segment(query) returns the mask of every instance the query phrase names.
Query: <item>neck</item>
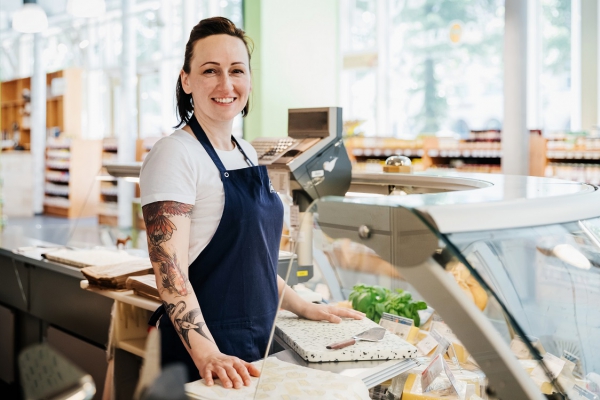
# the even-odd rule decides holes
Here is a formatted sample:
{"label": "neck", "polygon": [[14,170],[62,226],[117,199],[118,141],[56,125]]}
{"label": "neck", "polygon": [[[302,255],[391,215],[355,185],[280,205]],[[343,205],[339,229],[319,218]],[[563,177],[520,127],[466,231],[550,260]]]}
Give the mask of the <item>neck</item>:
{"label": "neck", "polygon": [[228,151],[233,150],[235,147],[231,140],[233,120],[225,121],[216,121],[195,112],[194,115],[203,129],[214,148]]}

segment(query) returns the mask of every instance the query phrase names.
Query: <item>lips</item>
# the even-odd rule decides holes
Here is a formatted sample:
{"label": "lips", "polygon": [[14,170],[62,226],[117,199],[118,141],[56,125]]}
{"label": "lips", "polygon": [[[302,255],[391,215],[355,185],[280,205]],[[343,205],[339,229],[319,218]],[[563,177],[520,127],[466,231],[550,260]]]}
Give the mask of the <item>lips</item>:
{"label": "lips", "polygon": [[225,105],[233,103],[236,99],[235,97],[221,97],[219,98],[212,98],[213,101],[219,104],[223,104]]}

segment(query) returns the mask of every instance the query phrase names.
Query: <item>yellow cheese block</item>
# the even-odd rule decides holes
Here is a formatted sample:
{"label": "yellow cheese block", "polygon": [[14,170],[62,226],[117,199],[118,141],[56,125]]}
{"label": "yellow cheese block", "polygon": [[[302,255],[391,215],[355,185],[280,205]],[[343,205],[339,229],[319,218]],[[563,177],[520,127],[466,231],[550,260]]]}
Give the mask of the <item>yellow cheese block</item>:
{"label": "yellow cheese block", "polygon": [[418,327],[412,326],[408,335],[407,336],[406,341],[414,345],[418,342],[418,336],[420,332],[420,330]]}
{"label": "yellow cheese block", "polygon": [[[456,342],[453,342],[453,347],[456,353],[459,363],[463,364],[467,362],[469,357],[469,354],[465,347],[461,344]],[[448,354],[445,354],[445,359],[449,360]]]}
{"label": "yellow cheese block", "polygon": [[[420,379],[419,374],[409,374],[404,386],[402,397],[402,400],[434,400],[438,399],[449,400],[457,400],[460,398],[456,395],[452,396],[437,396],[434,394],[429,393],[425,394],[419,393],[413,393],[412,390],[416,380]],[[477,396],[481,396],[481,386],[480,377],[471,372],[463,370],[464,371],[452,371],[456,379],[465,383],[474,385],[475,389],[475,393]]]}

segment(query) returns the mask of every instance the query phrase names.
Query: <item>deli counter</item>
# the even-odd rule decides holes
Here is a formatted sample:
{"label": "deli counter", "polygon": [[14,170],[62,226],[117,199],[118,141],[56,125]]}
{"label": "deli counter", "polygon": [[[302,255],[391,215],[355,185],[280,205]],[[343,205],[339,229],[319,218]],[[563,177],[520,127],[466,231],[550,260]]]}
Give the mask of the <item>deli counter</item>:
{"label": "deli counter", "polygon": [[[347,197],[324,197],[310,204],[299,217],[300,226],[290,226],[289,250],[310,250],[311,278],[301,284],[320,295],[326,304],[363,310],[369,318],[359,321],[345,320],[339,325],[301,319],[282,311],[273,327],[271,351],[263,362],[264,373],[252,389],[251,398],[273,398],[283,386],[292,393],[310,393],[310,398],[348,398],[348,390],[390,400],[472,399],[541,399],[546,398],[597,399],[600,394],[600,311],[596,305],[600,295],[600,194],[594,186],[554,179],[480,174],[354,174]],[[98,370],[93,374],[97,389],[102,387],[107,366],[103,351],[108,339],[112,300],[100,291],[81,290],[79,269],[41,258],[35,250],[53,245],[29,240],[23,231],[9,225],[0,242],[0,299],[3,323],[0,331],[18,345],[7,350],[15,360],[17,350],[37,341],[48,341],[52,346]],[[142,340],[136,351],[120,349],[115,355],[115,386],[126,387],[116,397],[125,399],[134,387],[144,352]],[[333,351],[325,346],[379,326],[387,330],[380,342],[359,342],[347,348]],[[67,245],[97,235],[91,227],[69,226]],[[143,335],[150,305],[138,315],[132,308],[115,308],[136,317],[137,330]],[[293,285],[300,276],[297,257],[289,257],[290,269],[299,276],[279,271]],[[15,363],[0,373],[16,380]],[[204,389],[196,382],[187,388],[189,396]],[[305,368],[301,371],[289,369],[290,365]],[[136,297],[120,291],[120,297]]]}
{"label": "deli counter", "polygon": [[[479,398],[532,399],[552,398],[597,399],[600,394],[600,235],[600,194],[595,186],[552,179],[515,176],[450,174],[446,176],[423,174],[383,174],[386,180],[365,178],[361,183],[364,196],[323,198],[314,202],[303,215],[297,242],[312,241],[315,276],[304,285],[322,294],[326,301],[358,309],[383,326],[394,329],[388,310],[393,300],[378,303],[374,299],[403,296],[414,300],[396,307],[393,314],[411,316],[424,301],[433,316],[420,309],[413,326],[401,336],[417,348],[416,353],[402,353],[418,363],[394,378],[387,394],[389,399],[475,399]],[[279,315],[273,340],[295,351],[297,363],[312,368],[327,369],[353,376],[352,363],[313,363],[305,356],[317,350],[309,344],[319,342],[313,335],[318,325],[309,325],[291,341],[287,322]],[[387,190],[406,194],[388,196]],[[357,324],[353,332],[361,332]]]}

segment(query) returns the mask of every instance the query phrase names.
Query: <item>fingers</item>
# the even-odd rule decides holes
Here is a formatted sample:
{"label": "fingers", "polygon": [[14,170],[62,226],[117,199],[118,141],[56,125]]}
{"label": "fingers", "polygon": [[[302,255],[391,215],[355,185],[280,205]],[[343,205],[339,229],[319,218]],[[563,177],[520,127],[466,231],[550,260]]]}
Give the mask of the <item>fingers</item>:
{"label": "fingers", "polygon": [[210,367],[206,367],[203,371],[200,372],[201,376],[204,378],[206,386],[211,386],[214,384],[213,375],[211,370]]}
{"label": "fingers", "polygon": [[218,378],[224,388],[234,388],[238,389],[242,387],[251,385],[251,375],[256,376],[260,375],[260,371],[253,365],[234,357],[220,355],[207,364],[201,371],[201,375],[204,379],[207,386],[214,386],[214,379]]}
{"label": "fingers", "polygon": [[260,369],[253,364],[245,362],[244,363],[244,364],[247,369],[247,370],[251,376],[256,377],[260,376]]}
{"label": "fingers", "polygon": [[241,377],[237,370],[234,366],[228,365],[223,368],[225,369],[229,379],[230,379],[234,388],[238,389],[244,386],[244,382]]}
{"label": "fingers", "polygon": [[220,380],[223,387],[227,388],[231,388],[233,386],[231,381],[228,376],[227,372],[224,367],[219,366],[215,368],[214,367],[214,371],[217,375]]}
{"label": "fingers", "polygon": [[331,313],[327,313],[326,317],[326,321],[327,320],[332,323],[336,323],[336,324],[341,322],[342,320],[341,318],[336,315]]}
{"label": "fingers", "polygon": [[244,363],[239,360],[233,364],[235,365],[233,366],[239,375],[245,386],[250,386],[251,382],[250,375],[248,369],[248,368]]}
{"label": "fingers", "polygon": [[331,313],[341,317],[347,318],[351,318],[359,320],[364,318],[365,314],[359,311],[348,309],[336,307],[331,307],[328,311]]}

